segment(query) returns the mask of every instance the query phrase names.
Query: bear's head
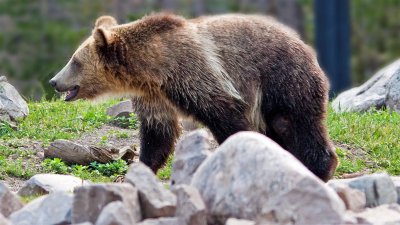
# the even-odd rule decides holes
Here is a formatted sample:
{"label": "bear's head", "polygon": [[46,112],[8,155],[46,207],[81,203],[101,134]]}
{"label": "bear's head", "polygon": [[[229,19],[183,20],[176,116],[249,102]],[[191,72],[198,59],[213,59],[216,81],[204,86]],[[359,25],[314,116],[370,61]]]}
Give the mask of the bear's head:
{"label": "bear's head", "polygon": [[65,67],[48,82],[59,92],[67,92],[65,101],[71,101],[79,99],[93,99],[102,95],[116,92],[115,74],[115,68],[112,68],[112,63],[118,60],[118,56],[110,54],[107,51],[112,51],[116,54],[123,50],[116,48],[114,41],[117,37],[112,33],[112,28],[118,25],[116,20],[112,17],[108,16],[103,16],[97,19],[91,36],[82,43],[75,52]]}

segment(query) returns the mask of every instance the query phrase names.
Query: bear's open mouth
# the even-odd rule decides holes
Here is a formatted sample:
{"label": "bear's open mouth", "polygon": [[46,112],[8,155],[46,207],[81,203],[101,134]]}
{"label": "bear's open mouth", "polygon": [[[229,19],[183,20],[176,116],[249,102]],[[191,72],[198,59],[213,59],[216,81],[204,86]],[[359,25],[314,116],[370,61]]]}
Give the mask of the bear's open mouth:
{"label": "bear's open mouth", "polygon": [[70,101],[74,99],[77,95],[79,91],[80,86],[79,88],[78,84],[76,87],[75,85],[72,89],[68,90],[65,98],[65,101]]}

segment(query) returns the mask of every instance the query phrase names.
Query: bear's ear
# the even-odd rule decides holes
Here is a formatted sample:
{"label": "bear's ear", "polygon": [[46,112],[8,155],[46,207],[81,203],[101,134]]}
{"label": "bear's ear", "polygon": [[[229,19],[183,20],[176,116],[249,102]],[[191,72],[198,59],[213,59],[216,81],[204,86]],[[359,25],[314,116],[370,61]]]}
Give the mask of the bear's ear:
{"label": "bear's ear", "polygon": [[93,38],[97,47],[104,48],[110,45],[113,41],[112,32],[108,30],[101,28],[95,28],[92,33]]}
{"label": "bear's ear", "polygon": [[95,23],[95,28],[104,27],[102,28],[107,28],[118,25],[118,24],[115,18],[111,16],[102,16],[98,18]]}

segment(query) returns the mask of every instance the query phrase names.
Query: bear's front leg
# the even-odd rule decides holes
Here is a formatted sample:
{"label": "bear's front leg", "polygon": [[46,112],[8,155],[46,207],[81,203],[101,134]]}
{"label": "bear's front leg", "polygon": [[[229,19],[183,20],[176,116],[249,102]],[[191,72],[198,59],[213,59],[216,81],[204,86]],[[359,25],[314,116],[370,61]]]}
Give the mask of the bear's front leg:
{"label": "bear's front leg", "polygon": [[140,154],[140,161],[148,166],[156,173],[166,162],[169,156],[174,148],[175,142],[180,133],[180,129],[177,118],[172,116],[168,117],[157,118],[156,116],[148,115],[139,115],[140,120],[141,124],[140,131],[140,141],[141,147]]}

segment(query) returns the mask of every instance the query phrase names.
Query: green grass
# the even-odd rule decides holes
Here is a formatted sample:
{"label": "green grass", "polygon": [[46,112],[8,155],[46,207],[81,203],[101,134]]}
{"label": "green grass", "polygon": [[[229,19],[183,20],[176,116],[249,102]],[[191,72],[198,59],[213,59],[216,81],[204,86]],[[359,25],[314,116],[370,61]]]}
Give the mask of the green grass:
{"label": "green grass", "polygon": [[[0,122],[0,179],[5,179],[9,177],[28,179],[35,174],[40,173],[45,173],[72,174],[76,176],[96,182],[110,182],[117,176],[126,172],[127,168],[126,163],[119,161],[107,164],[101,164],[97,163],[90,166],[71,165],[67,165],[59,159],[47,159],[43,162],[39,162],[34,156],[36,152],[26,147],[32,140],[40,142],[44,146],[48,146],[49,143],[57,139],[72,139],[77,137],[86,132],[90,132],[106,123],[114,122],[105,114],[106,108],[116,103],[116,101],[110,101],[100,104],[95,104],[85,101],[79,101],[71,103],[66,103],[57,99],[57,101],[50,101],[32,102],[28,103],[30,111],[29,116],[20,122],[16,131],[6,124]],[[116,132],[109,135],[115,135],[119,138],[128,138],[128,134],[123,132]],[[131,126],[136,126],[134,119],[130,119]],[[106,143],[107,136],[101,139]]]}
{"label": "green grass", "polygon": [[36,166],[33,158],[34,152],[28,150],[26,151],[11,148],[4,146],[0,146],[0,180],[4,179],[8,176],[16,177],[18,178],[27,179],[39,172]]}
{"label": "green grass", "polygon": [[400,115],[395,112],[372,110],[366,113],[335,113],[330,107],[329,111],[328,122],[329,132],[332,140],[336,142],[349,145],[353,151],[340,149],[338,152],[341,164],[338,170],[338,174],[356,172],[365,170],[369,170],[373,172],[378,171],[386,171],[391,174],[396,175],[400,174]]}
{"label": "green grass", "polygon": [[84,132],[90,131],[100,126],[110,120],[105,113],[106,108],[112,105],[116,101],[111,101],[101,104],[93,104],[83,101],[79,101],[71,103],[66,103],[62,101],[44,101],[37,103],[29,103],[30,115],[19,123],[17,131],[13,130],[5,125],[0,126],[0,139],[6,139],[4,140],[26,138],[37,140],[48,143],[57,139],[71,139],[76,137]]}
{"label": "green grass", "polygon": [[158,171],[157,174],[158,178],[162,180],[166,180],[170,179],[172,170],[173,156],[174,155],[170,155],[167,162],[165,166]]}

